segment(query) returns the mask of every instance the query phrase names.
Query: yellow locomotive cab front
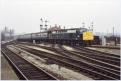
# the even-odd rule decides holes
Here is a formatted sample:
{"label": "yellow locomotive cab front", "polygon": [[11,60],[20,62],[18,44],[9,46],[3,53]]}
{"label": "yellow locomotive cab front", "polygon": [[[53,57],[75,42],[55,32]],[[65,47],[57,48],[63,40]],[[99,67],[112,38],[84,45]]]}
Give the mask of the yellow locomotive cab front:
{"label": "yellow locomotive cab front", "polygon": [[94,37],[93,32],[84,32],[83,35],[83,40],[94,40]]}

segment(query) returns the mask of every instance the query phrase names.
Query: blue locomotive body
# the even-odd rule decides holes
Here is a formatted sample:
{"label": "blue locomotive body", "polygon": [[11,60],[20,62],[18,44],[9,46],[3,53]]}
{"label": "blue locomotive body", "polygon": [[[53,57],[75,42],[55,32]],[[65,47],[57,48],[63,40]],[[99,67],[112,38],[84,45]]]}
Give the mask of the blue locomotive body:
{"label": "blue locomotive body", "polygon": [[[21,35],[18,36],[17,40],[22,41],[28,41],[32,42],[34,39],[37,43],[42,42],[47,42],[54,43],[63,44],[67,44],[71,45],[69,44],[74,45],[87,45],[87,44],[89,45],[94,44],[99,44],[99,39],[100,38],[96,36],[96,39],[95,36],[91,35],[94,39],[90,40],[91,39],[87,40],[84,40],[83,33],[85,32],[89,32],[88,29],[84,28],[74,28],[72,29],[67,29],[53,30],[52,31],[50,30],[42,32],[34,33],[27,34]],[[98,42],[95,43],[95,40],[98,41]]]}

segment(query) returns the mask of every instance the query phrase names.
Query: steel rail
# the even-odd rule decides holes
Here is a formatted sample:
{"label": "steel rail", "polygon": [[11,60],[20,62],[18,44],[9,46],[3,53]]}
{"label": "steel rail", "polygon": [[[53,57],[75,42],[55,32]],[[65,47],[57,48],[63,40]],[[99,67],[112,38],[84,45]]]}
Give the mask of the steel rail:
{"label": "steel rail", "polygon": [[[32,64],[31,64],[27,61],[21,57],[15,54],[11,54],[12,53],[14,52],[12,52],[10,53],[10,50],[9,53],[9,54],[6,54],[4,51],[4,53],[6,56],[14,66],[16,69],[17,67],[17,70],[21,73],[25,80],[58,80],[58,79],[49,73],[45,71],[42,69],[36,67]],[[6,49],[1,49],[5,51],[6,51]],[[15,59],[19,59],[20,60],[15,60]],[[14,58],[15,55],[16,58]]]}
{"label": "steel rail", "polygon": [[[86,64],[80,61],[76,62],[78,61],[74,62],[76,60],[69,58],[71,59],[68,58],[56,55],[52,55],[52,54],[40,51],[30,48],[26,47],[21,46],[23,47],[19,47],[21,48],[22,48],[22,49],[34,54],[39,56],[43,56],[48,58],[56,60],[60,62],[65,63],[72,66],[77,67],[79,67],[77,68],[82,70],[80,71],[85,71],[89,73],[90,71],[91,75],[99,76],[98,77],[99,79],[99,77],[103,79],[105,78],[106,80],[106,78],[111,79],[116,79],[120,78],[116,76],[117,75],[112,74],[111,73],[112,77],[110,75],[109,77],[107,73],[106,75],[101,73],[99,72],[101,71],[97,71],[100,69],[96,68],[95,68],[92,66],[88,64]],[[97,70],[95,69],[99,69]]]}

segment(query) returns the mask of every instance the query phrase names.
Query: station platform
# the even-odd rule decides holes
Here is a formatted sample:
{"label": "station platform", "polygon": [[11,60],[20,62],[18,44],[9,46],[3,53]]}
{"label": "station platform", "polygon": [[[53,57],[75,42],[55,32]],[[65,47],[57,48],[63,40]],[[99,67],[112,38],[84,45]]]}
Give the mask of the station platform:
{"label": "station platform", "polygon": [[19,79],[15,73],[10,65],[3,55],[2,53],[1,55],[1,80],[19,80]]}

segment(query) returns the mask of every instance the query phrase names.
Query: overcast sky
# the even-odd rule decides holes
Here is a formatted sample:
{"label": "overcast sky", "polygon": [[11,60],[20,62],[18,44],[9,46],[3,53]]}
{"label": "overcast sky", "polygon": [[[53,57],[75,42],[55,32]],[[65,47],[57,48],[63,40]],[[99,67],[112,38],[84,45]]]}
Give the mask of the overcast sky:
{"label": "overcast sky", "polygon": [[115,32],[120,32],[121,27],[120,29],[121,23],[120,25],[121,11],[120,12],[121,5],[121,1],[119,0],[0,0],[0,27],[2,28],[6,26],[10,28],[11,28],[15,29],[16,33],[20,33],[27,32],[25,33],[34,32],[39,32],[40,18],[46,19],[49,21],[48,24],[54,26],[55,24],[60,25],[63,27],[64,26],[67,28],[76,27],[80,27],[82,26],[82,22],[85,22],[85,27],[89,27],[91,22],[93,21],[94,23],[94,32],[112,32],[112,28],[114,25],[115,29]]}

